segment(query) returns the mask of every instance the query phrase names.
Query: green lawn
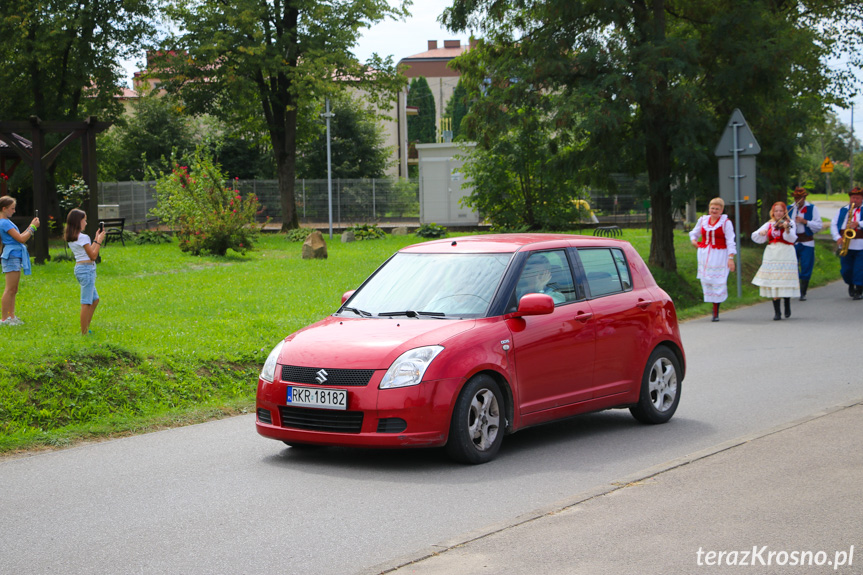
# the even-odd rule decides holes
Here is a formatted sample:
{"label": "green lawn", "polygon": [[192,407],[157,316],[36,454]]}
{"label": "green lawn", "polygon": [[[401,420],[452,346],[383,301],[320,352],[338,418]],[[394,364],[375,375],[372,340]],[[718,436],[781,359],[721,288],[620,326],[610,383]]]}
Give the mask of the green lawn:
{"label": "green lawn", "polygon": [[[289,333],[327,315],[338,307],[343,292],[354,288],[394,251],[422,239],[411,236],[342,244],[337,237],[328,242],[328,260],[302,260],[300,243],[288,243],[282,235],[265,235],[252,253],[223,257],[194,257],[181,253],[176,244],[108,246],[98,269],[97,286],[101,300],[92,325],[94,337],[78,336],[79,290],[70,262],[52,262],[33,268],[33,276],[23,276],[15,309],[26,325],[0,328],[3,361],[0,365],[0,452],[68,444],[83,439],[148,431],[252,410],[258,370],[274,344]],[[674,235],[680,274],[655,273],[658,281],[675,299],[681,320],[709,313],[709,305],[701,302],[700,286],[695,279],[695,250],[682,230]],[[762,247],[744,249],[744,293],[738,300],[734,275],[729,280],[730,297],[723,310],[760,301],[750,281],[760,262]],[[838,278],[838,259],[830,251],[830,242],[820,242],[813,287]],[[624,236],[647,259],[651,235],[646,230],[626,230]],[[51,253],[63,253],[60,244]]]}

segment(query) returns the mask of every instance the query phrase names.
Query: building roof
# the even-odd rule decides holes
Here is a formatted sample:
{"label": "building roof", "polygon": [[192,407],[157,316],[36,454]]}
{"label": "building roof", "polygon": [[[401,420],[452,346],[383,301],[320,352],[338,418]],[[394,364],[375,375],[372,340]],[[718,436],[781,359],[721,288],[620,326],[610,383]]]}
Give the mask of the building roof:
{"label": "building roof", "polygon": [[416,60],[436,60],[443,59],[450,60],[460,55],[469,49],[469,45],[462,45],[460,40],[444,40],[444,47],[437,47],[437,40],[430,40],[426,51],[403,58],[400,62]]}

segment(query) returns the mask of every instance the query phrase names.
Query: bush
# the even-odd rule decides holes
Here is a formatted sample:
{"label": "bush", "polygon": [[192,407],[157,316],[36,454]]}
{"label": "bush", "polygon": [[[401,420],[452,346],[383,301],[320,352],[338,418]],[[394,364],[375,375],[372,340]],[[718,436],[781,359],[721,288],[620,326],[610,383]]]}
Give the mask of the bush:
{"label": "bush", "polygon": [[286,234],[286,240],[290,242],[304,242],[308,235],[317,230],[311,229],[298,228],[288,231]]}
{"label": "bush", "polygon": [[254,194],[248,194],[244,197],[237,191],[224,185],[225,178],[220,168],[206,152],[197,149],[188,167],[177,164],[171,174],[162,174],[156,181],[157,206],[152,213],[166,224],[175,228],[181,250],[197,255],[207,253],[224,256],[229,248],[242,253],[251,249],[259,231],[254,225],[256,213],[261,209],[258,199]]}
{"label": "bush", "polygon": [[143,230],[134,237],[134,242],[139,245],[154,244],[171,243],[172,239],[170,234],[166,232],[155,230]]}
{"label": "bush", "polygon": [[364,224],[360,225],[357,225],[347,228],[347,231],[354,231],[355,239],[359,241],[365,240],[386,238],[386,233],[375,224]]}
{"label": "bush", "polygon": [[425,238],[445,238],[448,234],[447,228],[435,223],[428,224],[424,224],[418,228],[414,235]]}

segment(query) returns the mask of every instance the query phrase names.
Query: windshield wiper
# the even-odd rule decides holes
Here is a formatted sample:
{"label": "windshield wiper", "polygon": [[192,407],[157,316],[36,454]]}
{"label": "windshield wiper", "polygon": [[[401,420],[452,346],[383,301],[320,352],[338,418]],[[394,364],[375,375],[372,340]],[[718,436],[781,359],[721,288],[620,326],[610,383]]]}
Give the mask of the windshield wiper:
{"label": "windshield wiper", "polygon": [[384,317],[399,316],[403,315],[408,317],[429,316],[440,317],[444,317],[446,314],[442,312],[435,312],[421,311],[408,310],[402,311],[383,312],[376,314],[380,317]]}
{"label": "windshield wiper", "polygon": [[352,307],[342,307],[339,311],[347,311],[352,312],[358,315],[366,317],[371,317],[372,315],[370,312],[356,308]]}

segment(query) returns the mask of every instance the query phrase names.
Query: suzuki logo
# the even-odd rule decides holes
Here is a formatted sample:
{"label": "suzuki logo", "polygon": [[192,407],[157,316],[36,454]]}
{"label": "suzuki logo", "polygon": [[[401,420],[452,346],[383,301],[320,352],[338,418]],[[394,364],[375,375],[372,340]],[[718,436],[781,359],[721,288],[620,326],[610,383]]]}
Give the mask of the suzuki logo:
{"label": "suzuki logo", "polygon": [[324,369],[322,369],[317,372],[316,373],[316,380],[319,384],[323,384],[327,381],[328,375],[327,371]]}

